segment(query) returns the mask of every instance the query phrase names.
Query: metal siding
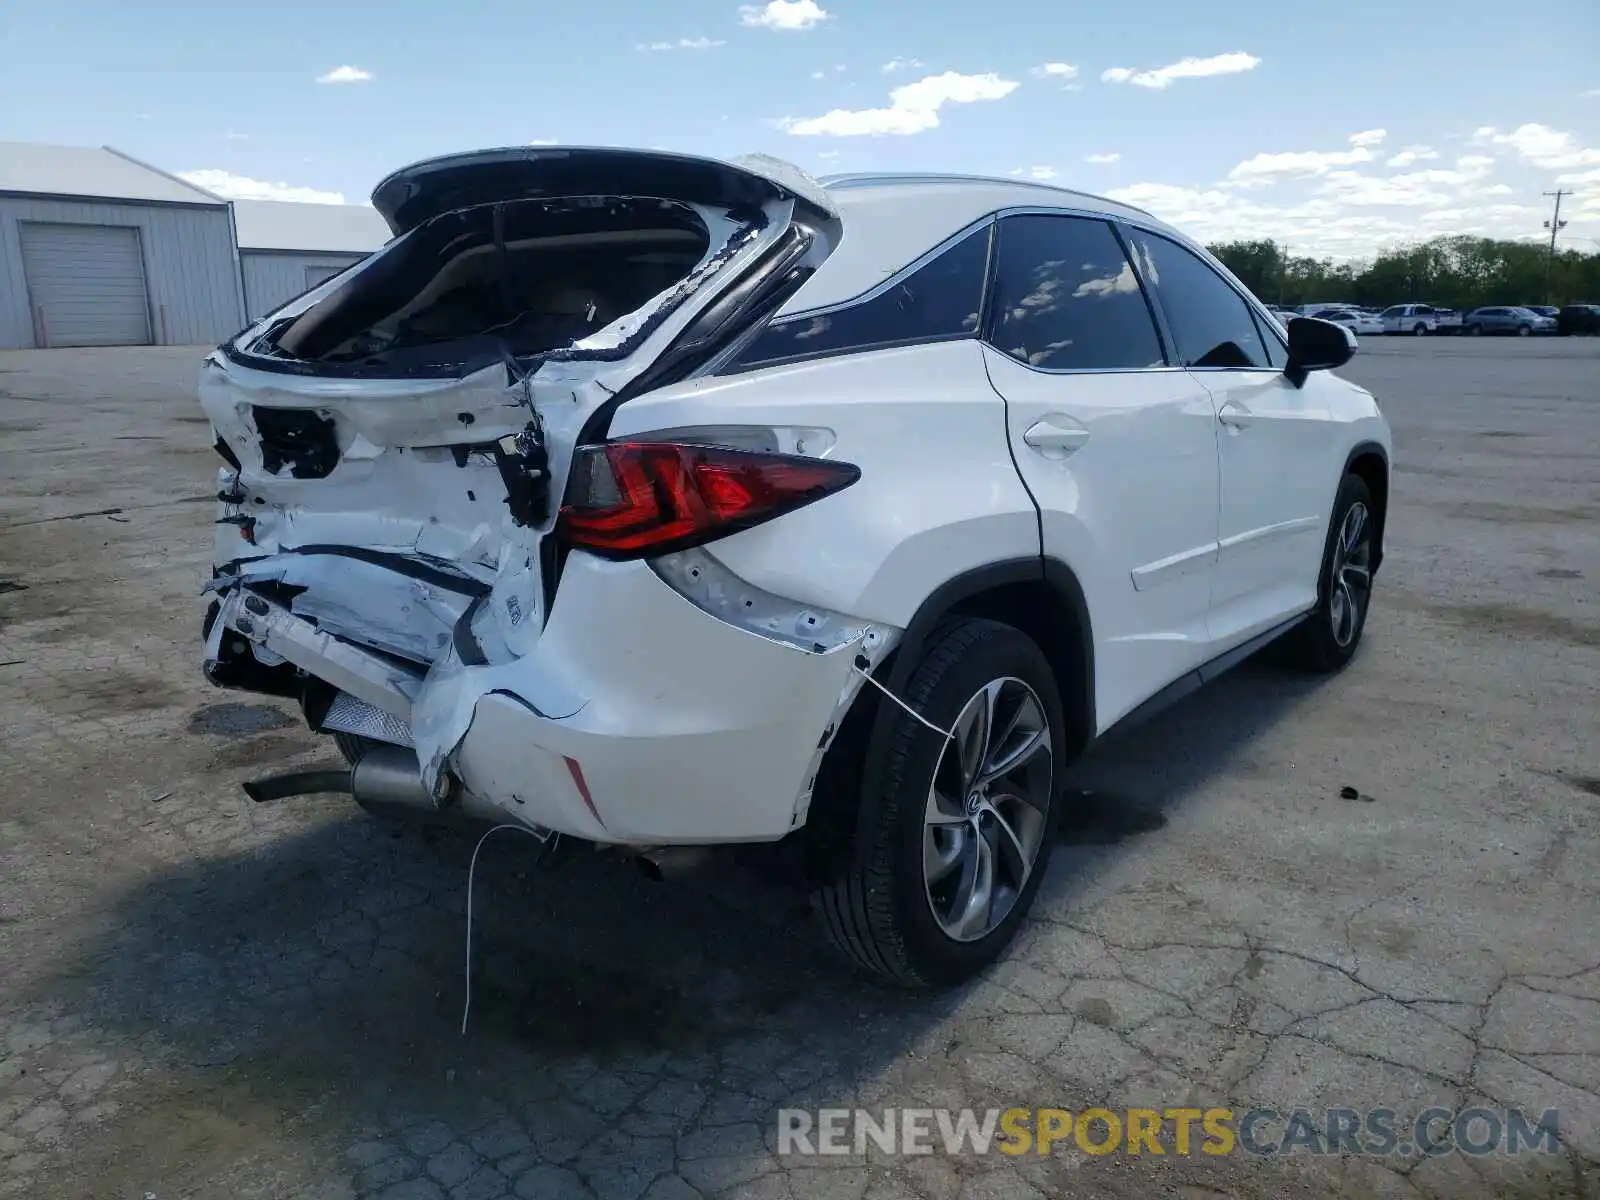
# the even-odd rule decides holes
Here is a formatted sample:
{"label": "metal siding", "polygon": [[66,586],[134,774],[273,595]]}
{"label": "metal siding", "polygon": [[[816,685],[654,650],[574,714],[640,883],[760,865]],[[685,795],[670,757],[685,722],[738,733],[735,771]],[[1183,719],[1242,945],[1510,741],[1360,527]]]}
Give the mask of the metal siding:
{"label": "metal siding", "polygon": [[166,344],[216,344],[246,324],[240,309],[231,224],[226,207],[214,209],[88,201],[81,202],[21,197],[0,197],[0,349],[31,348],[35,343],[19,243],[18,222],[129,226],[138,228],[150,305],[153,340]]}
{"label": "metal siding", "polygon": [[250,321],[260,319],[310,289],[309,272],[313,270],[340,271],[365,257],[359,254],[338,255],[329,253],[307,254],[254,252],[243,248],[240,255]]}
{"label": "metal siding", "polygon": [[29,223],[19,225],[19,237],[37,340],[51,347],[145,345],[151,342],[148,296],[145,285],[138,229],[126,226]]}

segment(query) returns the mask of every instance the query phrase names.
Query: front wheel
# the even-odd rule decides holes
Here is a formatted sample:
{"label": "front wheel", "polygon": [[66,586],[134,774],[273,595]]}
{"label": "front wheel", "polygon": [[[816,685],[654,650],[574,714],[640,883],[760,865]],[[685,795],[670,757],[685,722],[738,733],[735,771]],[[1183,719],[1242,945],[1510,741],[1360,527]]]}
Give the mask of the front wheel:
{"label": "front wheel", "polygon": [[1345,475],[1337,492],[1320,574],[1317,604],[1305,621],[1286,636],[1283,647],[1289,666],[1325,675],[1340,670],[1352,659],[1360,643],[1371,602],[1377,529],[1370,490],[1363,478],[1353,473]]}
{"label": "front wheel", "polygon": [[1413,329],[1413,335],[1419,337],[1426,336],[1429,331],[1425,323],[1418,322]]}
{"label": "front wheel", "polygon": [[1482,326],[1475,324],[1470,324],[1465,329],[1465,333],[1469,336],[1480,336],[1482,333]]}
{"label": "front wheel", "polygon": [[944,738],[898,707],[866,752],[863,803],[873,805],[870,839],[845,874],[814,892],[813,905],[828,938],[855,964],[904,987],[952,986],[978,973],[1005,950],[1032,903],[1050,856],[1065,724],[1053,670],[1038,645],[1014,627],[983,619],[959,618],[942,625],[905,686],[903,698],[910,708],[953,736]]}

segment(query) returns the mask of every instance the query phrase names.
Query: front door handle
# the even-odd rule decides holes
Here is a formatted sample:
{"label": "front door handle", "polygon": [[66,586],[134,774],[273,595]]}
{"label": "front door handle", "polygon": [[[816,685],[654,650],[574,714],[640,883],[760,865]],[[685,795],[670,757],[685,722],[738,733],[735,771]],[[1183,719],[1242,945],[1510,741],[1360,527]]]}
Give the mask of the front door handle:
{"label": "front door handle", "polygon": [[1079,449],[1090,439],[1089,430],[1071,422],[1070,418],[1047,416],[1030,426],[1023,435],[1023,442],[1045,457],[1057,459],[1065,458]]}
{"label": "front door handle", "polygon": [[1218,411],[1218,418],[1219,422],[1235,431],[1248,427],[1255,419],[1249,409],[1235,401],[1229,399]]}

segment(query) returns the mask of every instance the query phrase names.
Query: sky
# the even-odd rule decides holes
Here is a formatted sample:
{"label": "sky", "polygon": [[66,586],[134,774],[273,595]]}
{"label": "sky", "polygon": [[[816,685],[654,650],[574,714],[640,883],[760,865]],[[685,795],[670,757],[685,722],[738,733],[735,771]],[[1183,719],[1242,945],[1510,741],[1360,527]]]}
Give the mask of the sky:
{"label": "sky", "polygon": [[1576,193],[1563,201],[1563,245],[1600,251],[1600,2],[1557,0],[1521,7],[1498,0],[1272,0],[1148,0],[1121,5],[1063,0],[925,0],[914,6],[878,0],[602,0],[564,5],[525,0],[391,0],[384,5],[282,0],[269,6],[97,0],[0,5],[0,140],[112,146],[228,196],[361,203],[388,171],[440,153],[538,143],[651,147],[721,157],[762,151],[818,174],[883,170],[953,171],[1034,178],[1135,203],[1204,240],[1273,236],[1297,254],[1360,259],[1387,245],[1451,233],[1541,239],[1555,188]]}

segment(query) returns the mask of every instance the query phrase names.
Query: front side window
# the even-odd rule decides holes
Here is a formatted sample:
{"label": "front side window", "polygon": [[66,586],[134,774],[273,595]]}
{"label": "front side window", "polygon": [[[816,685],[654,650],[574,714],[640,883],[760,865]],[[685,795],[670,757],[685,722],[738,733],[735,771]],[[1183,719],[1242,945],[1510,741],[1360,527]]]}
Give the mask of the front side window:
{"label": "front side window", "polygon": [[830,312],[773,323],[744,351],[734,369],[746,369],[784,360],[977,335],[987,271],[991,226],[985,226],[953,245],[880,294]]}
{"label": "front side window", "polygon": [[1144,277],[1158,295],[1175,339],[1180,365],[1201,368],[1268,368],[1271,364],[1249,308],[1243,298],[1200,258],[1171,240],[1142,230],[1131,230],[1130,241]]}
{"label": "front side window", "polygon": [[1102,220],[1055,215],[1024,215],[1005,218],[1000,228],[995,289],[994,347],[1021,362],[1043,370],[1103,370],[1147,368],[1165,365],[1161,344],[1144,292],[1111,226]]}

